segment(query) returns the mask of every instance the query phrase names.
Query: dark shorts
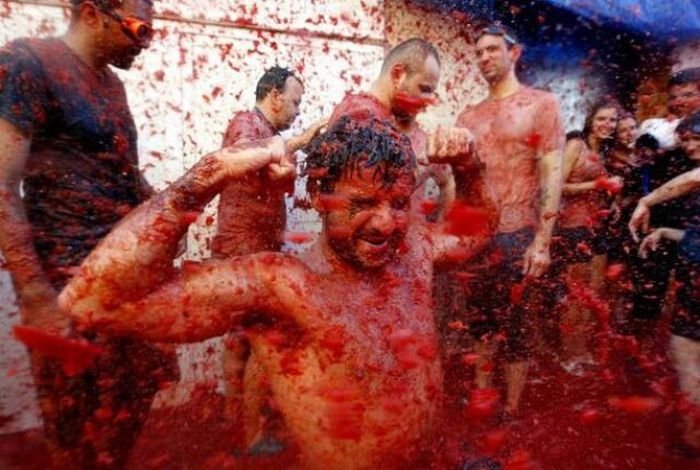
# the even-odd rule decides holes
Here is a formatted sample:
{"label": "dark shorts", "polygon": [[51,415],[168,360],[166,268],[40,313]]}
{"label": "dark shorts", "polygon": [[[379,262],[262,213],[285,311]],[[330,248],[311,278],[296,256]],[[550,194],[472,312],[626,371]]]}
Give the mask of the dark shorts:
{"label": "dark shorts", "polygon": [[474,276],[470,283],[470,295],[466,303],[465,318],[472,336],[479,337],[500,333],[504,335],[504,355],[507,361],[515,362],[530,356],[534,335],[535,323],[544,307],[542,303],[542,279],[524,279],[522,272],[525,252],[534,238],[534,232],[531,228],[514,232],[497,234],[483,255],[473,263],[472,271]]}
{"label": "dark shorts", "polygon": [[179,372],[174,351],[165,351],[158,347],[138,340],[90,335],[86,338],[104,350],[92,367],[76,375],[67,375],[57,362],[33,354],[32,361],[38,397],[44,421],[45,435],[52,448],[70,450],[77,467],[96,468],[100,453],[108,453],[116,467],[123,466],[136,437],[144,422],[154,396],[165,382],[171,382],[179,379]]}

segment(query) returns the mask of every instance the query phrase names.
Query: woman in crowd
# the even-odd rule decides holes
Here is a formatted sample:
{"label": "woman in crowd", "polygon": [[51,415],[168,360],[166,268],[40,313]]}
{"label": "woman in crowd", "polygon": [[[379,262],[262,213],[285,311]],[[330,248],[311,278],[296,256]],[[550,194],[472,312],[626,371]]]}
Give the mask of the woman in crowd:
{"label": "woman in crowd", "polygon": [[562,202],[554,251],[558,271],[563,277],[562,284],[566,286],[568,293],[562,320],[562,332],[563,365],[569,372],[579,373],[583,364],[591,361],[586,344],[590,313],[573,295],[582,288],[600,289],[605,263],[605,248],[601,242],[603,223],[611,206],[610,195],[622,186],[621,177],[609,177],[604,161],[614,147],[619,105],[615,101],[605,99],[595,104],[586,119],[582,133],[569,134],[564,153]]}

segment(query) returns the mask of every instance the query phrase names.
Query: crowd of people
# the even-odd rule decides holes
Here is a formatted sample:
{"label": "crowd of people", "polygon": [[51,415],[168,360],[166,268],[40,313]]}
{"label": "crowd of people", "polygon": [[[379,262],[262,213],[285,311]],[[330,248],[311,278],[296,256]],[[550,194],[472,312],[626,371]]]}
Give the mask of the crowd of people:
{"label": "crowd of people", "polygon": [[[330,116],[290,139],[278,135],[295,121],[305,90],[302,78],[286,67],[268,68],[257,83],[255,107],[234,113],[219,150],[204,156],[176,182],[156,194],[139,173],[135,128],[122,83],[108,66],[127,69],[153,38],[151,1],[73,0],[69,31],[60,38],[15,40],[0,50],[0,249],[13,280],[24,329],[67,338],[65,346],[95,345],[100,353],[88,367],[69,371],[57,352],[35,347],[30,352],[47,444],[56,467],[123,468],[158,389],[179,376],[171,345],[225,335],[226,415],[242,428],[246,452],[281,447],[294,450],[303,466],[317,468],[399,467],[433,444],[446,403],[470,403],[463,384],[468,376],[471,390],[495,390],[494,376],[503,371],[502,405],[488,410],[489,420],[517,420],[533,360],[547,353],[570,375],[580,377],[604,363],[607,342],[616,337],[632,338],[651,350],[660,335],[662,312],[672,312],[669,351],[683,399],[685,452],[697,456],[700,447],[700,306],[696,287],[700,240],[697,197],[700,181],[700,69],[684,69],[669,77],[668,116],[639,123],[610,96],[591,106],[582,129],[565,135],[557,96],[521,83],[515,72],[523,48],[511,31],[497,23],[478,30],[474,36],[477,65],[489,88],[488,98],[459,112],[452,127],[426,132],[415,118],[434,102],[442,68],[439,50],[421,38],[408,39],[389,50],[370,89],[344,97]],[[301,176],[307,178],[308,203],[319,213],[323,227],[316,243],[296,254],[281,253],[287,235],[285,197]],[[211,260],[174,267],[188,228],[215,196],[220,196]],[[427,180],[434,180],[440,194],[436,202],[426,198]]]}

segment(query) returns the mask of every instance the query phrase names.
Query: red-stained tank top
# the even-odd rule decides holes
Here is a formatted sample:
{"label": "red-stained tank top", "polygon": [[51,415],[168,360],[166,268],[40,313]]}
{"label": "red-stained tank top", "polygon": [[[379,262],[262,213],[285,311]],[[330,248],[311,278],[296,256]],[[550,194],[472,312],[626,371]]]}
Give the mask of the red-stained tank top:
{"label": "red-stained tank top", "polygon": [[[604,192],[596,189],[575,194],[563,194],[559,222],[561,228],[570,228],[592,226],[597,227],[601,226],[601,217],[595,216],[598,212],[607,208],[609,204],[607,196]],[[591,151],[587,146],[583,145],[580,153],[566,182],[570,184],[594,181],[601,177],[609,177],[601,157],[596,153]]]}

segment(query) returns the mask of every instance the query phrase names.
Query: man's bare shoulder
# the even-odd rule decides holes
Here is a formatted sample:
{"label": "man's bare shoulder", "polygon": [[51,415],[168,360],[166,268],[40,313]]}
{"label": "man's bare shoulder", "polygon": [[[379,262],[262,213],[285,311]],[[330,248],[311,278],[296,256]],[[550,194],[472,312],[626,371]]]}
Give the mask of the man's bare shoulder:
{"label": "man's bare shoulder", "polygon": [[478,103],[474,103],[466,105],[458,115],[456,122],[456,126],[461,127],[469,122],[474,119],[474,116],[478,116],[480,109],[485,105],[485,100]]}
{"label": "man's bare shoulder", "polygon": [[[243,258],[255,264],[264,268],[268,268],[274,274],[284,271],[290,273],[312,273],[307,264],[296,256],[288,253],[271,252],[261,252],[247,255]],[[231,261],[235,262],[235,258]]]}
{"label": "man's bare shoulder", "polygon": [[524,87],[521,93],[525,96],[527,96],[530,100],[542,103],[546,105],[559,105],[559,98],[554,93],[544,90],[532,87]]}
{"label": "man's bare shoulder", "polygon": [[390,111],[383,106],[372,94],[364,93],[349,93],[345,95],[343,99],[335,108],[329,121],[329,127],[336,122],[343,116],[348,116],[355,120],[361,121],[373,119],[388,119],[390,116]]}

